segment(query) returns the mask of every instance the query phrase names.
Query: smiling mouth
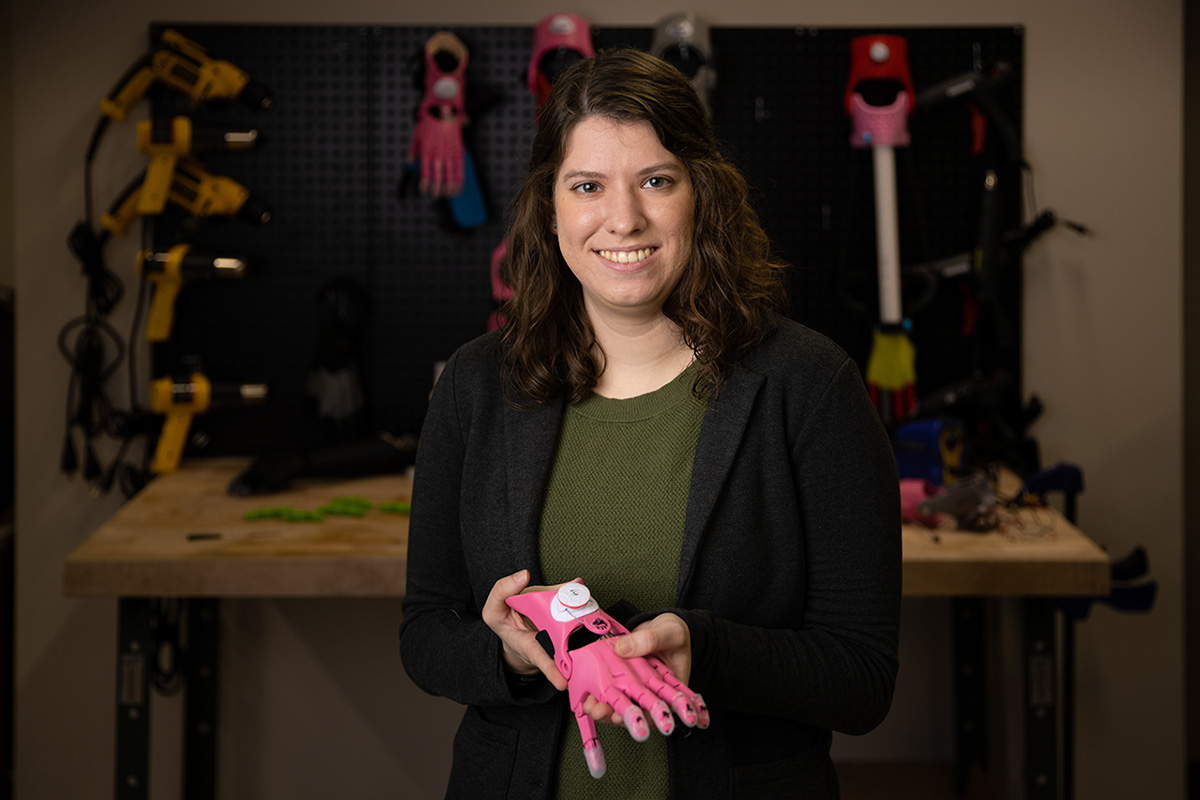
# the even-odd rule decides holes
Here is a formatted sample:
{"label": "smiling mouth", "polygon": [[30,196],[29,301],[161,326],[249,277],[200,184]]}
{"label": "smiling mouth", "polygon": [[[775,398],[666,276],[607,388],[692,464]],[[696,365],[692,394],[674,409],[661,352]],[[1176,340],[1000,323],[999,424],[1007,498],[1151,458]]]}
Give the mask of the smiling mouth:
{"label": "smiling mouth", "polygon": [[650,247],[628,251],[621,251],[601,250],[597,251],[600,256],[605,259],[612,262],[622,264],[629,264],[638,262],[648,258],[658,249],[654,247]]}

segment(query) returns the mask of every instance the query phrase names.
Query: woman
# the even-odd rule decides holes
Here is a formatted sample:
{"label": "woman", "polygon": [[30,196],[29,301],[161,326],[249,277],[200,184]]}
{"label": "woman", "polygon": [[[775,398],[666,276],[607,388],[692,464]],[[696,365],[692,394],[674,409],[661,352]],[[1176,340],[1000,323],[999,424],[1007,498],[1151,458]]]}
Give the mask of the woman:
{"label": "woman", "polygon": [[[409,674],[422,689],[468,705],[457,739],[448,797],[837,798],[837,780],[829,755],[831,732],[867,733],[888,713],[896,675],[900,581],[899,497],[894,456],[854,363],[829,340],[782,316],[782,271],[747,200],[746,182],[721,154],[702,103],[682,73],[646,53],[625,50],[602,53],[564,72],[540,115],[527,176],[513,205],[506,269],[516,293],[505,309],[507,326],[464,346],[450,359],[434,391],[418,450],[400,652]],[[629,657],[655,655],[708,702],[712,726],[633,743],[622,727],[600,725],[609,768],[602,780],[590,779],[565,701],[566,682],[523,619],[504,603],[513,594],[582,577],[603,608],[624,600],[638,609],[617,652]],[[613,708],[591,701],[586,711],[599,722],[620,722]]]}

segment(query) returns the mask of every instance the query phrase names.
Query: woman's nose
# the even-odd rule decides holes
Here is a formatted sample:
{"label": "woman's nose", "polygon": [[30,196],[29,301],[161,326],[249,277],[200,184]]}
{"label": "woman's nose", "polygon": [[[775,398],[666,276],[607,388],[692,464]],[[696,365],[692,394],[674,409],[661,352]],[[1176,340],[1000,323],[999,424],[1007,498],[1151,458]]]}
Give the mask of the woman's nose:
{"label": "woman's nose", "polygon": [[627,235],[638,232],[644,228],[646,223],[645,212],[640,194],[635,190],[616,193],[612,197],[609,209],[608,220],[608,227],[610,232],[622,235]]}

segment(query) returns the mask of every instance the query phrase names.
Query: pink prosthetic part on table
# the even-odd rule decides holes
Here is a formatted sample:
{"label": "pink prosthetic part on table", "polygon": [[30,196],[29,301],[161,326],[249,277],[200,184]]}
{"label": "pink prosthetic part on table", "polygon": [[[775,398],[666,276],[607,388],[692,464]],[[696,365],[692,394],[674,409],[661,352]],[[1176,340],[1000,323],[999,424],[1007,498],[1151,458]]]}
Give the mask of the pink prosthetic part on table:
{"label": "pink prosthetic part on table", "polygon": [[931,527],[936,527],[941,523],[941,513],[927,514],[921,513],[920,507],[927,499],[940,493],[942,489],[926,480],[917,478],[900,478],[901,512],[902,522],[916,522]]}
{"label": "pink prosthetic part on table", "polygon": [[[688,727],[708,728],[709,711],[702,698],[677,679],[659,659],[652,657],[623,658],[614,651],[611,640],[630,632],[623,625],[599,608],[585,585],[576,582],[566,584],[558,589],[517,595],[507,598],[508,605],[529,619],[550,637],[555,664],[568,682],[569,702],[580,729],[586,761],[592,777],[601,778],[607,769],[597,736],[596,722],[582,709],[588,696],[611,706],[621,716],[625,726],[635,740],[644,741],[650,734],[646,713],[663,735],[671,734],[675,725],[672,709]],[[593,635],[593,641],[568,650],[571,635],[582,629]]]}

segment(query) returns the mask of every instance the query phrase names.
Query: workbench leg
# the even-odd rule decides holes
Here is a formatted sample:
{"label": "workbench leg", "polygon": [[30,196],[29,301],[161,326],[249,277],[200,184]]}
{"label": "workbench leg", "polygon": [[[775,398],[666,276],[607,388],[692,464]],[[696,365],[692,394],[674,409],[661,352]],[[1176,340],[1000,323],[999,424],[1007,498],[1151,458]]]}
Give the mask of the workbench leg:
{"label": "workbench leg", "polygon": [[1052,800],[1058,797],[1058,720],[1055,610],[1053,600],[1041,598],[1024,599],[1023,628],[1025,673],[1024,744],[1024,777],[1027,800]]}
{"label": "workbench leg", "polygon": [[146,800],[148,793],[150,693],[150,660],[154,655],[150,624],[152,600],[145,598],[121,598],[118,602],[118,635],[115,788],[114,797],[118,800]]}
{"label": "workbench leg", "polygon": [[185,718],[184,789],[185,800],[214,800],[216,789],[217,703],[218,699],[217,680],[219,617],[218,600],[211,598],[192,598],[187,603],[187,640],[188,644]]}
{"label": "workbench leg", "polygon": [[1074,782],[1075,749],[1074,740],[1075,700],[1074,686],[1075,666],[1075,653],[1074,620],[1063,615],[1061,619],[1062,623],[1061,649],[1062,669],[1062,774],[1062,800],[1075,800]]}
{"label": "workbench leg", "polygon": [[982,598],[955,598],[953,602],[955,729],[955,785],[957,796],[963,797],[973,769],[977,764],[985,773],[987,768],[986,745],[986,699],[984,665],[984,602]]}

